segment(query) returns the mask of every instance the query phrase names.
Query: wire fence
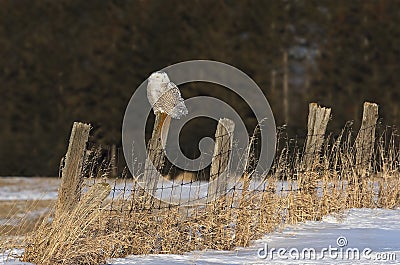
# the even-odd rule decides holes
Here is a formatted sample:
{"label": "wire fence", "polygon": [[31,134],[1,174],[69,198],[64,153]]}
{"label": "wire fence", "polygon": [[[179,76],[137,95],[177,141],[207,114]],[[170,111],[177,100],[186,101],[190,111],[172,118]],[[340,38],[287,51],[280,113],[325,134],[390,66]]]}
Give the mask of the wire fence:
{"label": "wire fence", "polygon": [[[242,150],[244,157],[248,157],[250,162],[245,162],[244,173],[237,174],[234,164],[224,162],[231,154],[242,152],[234,148],[223,149],[231,146],[232,141],[216,141],[211,166],[217,169],[217,175],[228,172],[223,192],[219,194],[217,189],[210,189],[209,181],[193,173],[188,177],[173,171],[181,171],[177,167],[164,168],[167,161],[160,150],[161,142],[150,142],[150,160],[156,168],[145,166],[142,171],[151,170],[149,177],[160,176],[157,180],[149,184],[126,168],[116,171],[118,161],[122,161],[121,152],[112,147],[103,147],[92,143],[85,147],[89,125],[74,124],[67,154],[76,149],[81,150],[74,160],[67,155],[62,178],[80,181],[61,183],[60,194],[67,194],[64,201],[59,200],[52,224],[43,223],[26,249],[33,258],[46,256],[55,249],[63,263],[68,255],[71,264],[83,263],[88,264],[104,264],[109,257],[122,257],[133,254],[178,254],[191,251],[208,249],[227,250],[248,246],[251,241],[290,224],[311,220],[318,221],[328,214],[339,214],[349,208],[398,208],[400,200],[400,138],[395,128],[369,127],[363,121],[363,128],[355,136],[348,126],[339,135],[324,137],[320,134],[290,139],[282,130],[278,132],[277,152],[271,170],[257,173],[255,165],[266,161],[259,161],[261,146],[261,132],[256,129],[246,150]],[[76,193],[84,176],[83,196],[75,202]],[[69,197],[73,197],[74,207],[59,211],[59,206],[70,205]],[[83,170],[80,163],[71,163],[71,161],[83,161]],[[225,132],[217,135],[229,138]],[[81,126],[84,133],[76,133]],[[310,148],[310,143],[316,143],[314,148]],[[70,173],[80,171],[83,175]],[[217,162],[222,157],[224,163]],[[116,172],[116,177],[112,177],[112,172]],[[209,171],[209,178],[214,177]]]}
{"label": "wire fence", "polygon": [[[52,224],[43,223],[26,249],[33,259],[57,252],[63,263],[67,254],[72,264],[82,263],[89,264],[105,263],[107,258],[124,256],[132,254],[173,254],[206,249],[231,250],[236,247],[248,246],[249,242],[286,225],[310,220],[318,221],[328,214],[339,213],[351,208],[398,208],[400,200],[400,138],[395,128],[377,125],[378,105],[371,103],[365,103],[361,130],[355,135],[348,124],[339,134],[325,134],[331,110],[311,103],[308,125],[308,136],[291,138],[282,130],[278,130],[276,152],[272,166],[268,171],[259,171],[257,164],[268,163],[260,158],[264,140],[261,125],[256,129],[250,139],[250,144],[242,150],[236,147],[232,138],[233,126],[228,119],[221,119],[218,124],[211,165],[201,172],[186,172],[173,165],[164,154],[165,144],[161,139],[164,118],[160,115],[156,116],[152,137],[148,145],[148,156],[146,161],[135,164],[128,170],[126,166],[121,170],[122,152],[114,147],[106,147],[91,143],[87,144],[90,128],[88,124],[74,123],[65,160],[61,170],[62,179],[56,208]],[[234,160],[236,154],[244,166]],[[53,256],[49,257],[48,265],[53,263]]]}
{"label": "wire fence", "polygon": [[[256,195],[262,197],[271,195],[286,196],[290,193],[297,193],[310,188],[301,186],[299,179],[311,175],[316,175],[317,185],[311,188],[317,194],[321,192],[323,187],[319,181],[324,177],[328,176],[341,181],[343,185],[349,185],[353,182],[354,174],[359,168],[366,168],[368,176],[377,176],[387,160],[381,158],[391,152],[391,158],[395,164],[399,165],[399,136],[394,128],[388,127],[384,128],[380,127],[380,135],[374,144],[374,152],[357,163],[355,159],[356,152],[370,151],[371,146],[355,146],[355,141],[350,128],[345,128],[338,137],[327,137],[321,151],[310,153],[304,153],[305,148],[299,144],[299,137],[287,141],[278,148],[273,166],[269,172],[253,172],[248,180],[242,176],[233,176],[234,183],[228,183],[226,193],[221,196],[225,202],[224,209],[241,209],[240,202],[244,196]],[[178,168],[172,167],[153,188],[138,182],[136,176],[131,176],[126,167],[115,179],[106,178],[111,170],[111,162],[114,158],[110,157],[110,148],[105,148],[91,143],[88,153],[91,157],[85,168],[85,185],[90,186],[99,181],[104,181],[112,184],[112,191],[108,199],[109,203],[106,210],[111,213],[128,214],[145,211],[154,211],[168,209],[180,209],[188,214],[196,214],[198,210],[210,205],[208,198],[215,195],[208,193],[208,182],[197,178],[194,172],[186,179],[184,174],[177,174]],[[250,172],[256,163],[259,156],[259,145],[260,130],[256,130],[251,141],[249,156],[250,163],[247,163],[246,172]],[[303,158],[308,155],[316,157],[316,162],[311,169],[305,169],[302,165]],[[227,164],[219,168],[223,171],[228,170],[228,177],[233,165]],[[222,149],[229,153],[220,153],[215,155],[221,156],[230,155],[231,149]],[[259,206],[245,208],[251,211],[260,211]],[[322,135],[308,135],[301,140],[305,142],[308,137],[323,136]],[[360,129],[364,130],[379,129],[374,126]],[[162,172],[162,168],[157,168],[157,173]],[[157,158],[161,159],[162,154],[158,154]],[[226,133],[219,137],[227,137]],[[394,147],[389,151],[388,146]],[[163,199],[155,199],[153,195],[157,197]],[[178,176],[170,179],[169,176]],[[224,144],[230,144],[226,140]],[[120,150],[117,154],[121,154]]]}

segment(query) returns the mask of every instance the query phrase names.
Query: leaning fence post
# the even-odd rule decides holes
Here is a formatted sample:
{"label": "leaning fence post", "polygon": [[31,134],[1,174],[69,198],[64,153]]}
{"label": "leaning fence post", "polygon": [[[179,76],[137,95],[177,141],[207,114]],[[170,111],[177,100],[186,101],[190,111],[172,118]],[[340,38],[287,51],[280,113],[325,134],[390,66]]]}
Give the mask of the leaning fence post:
{"label": "leaning fence post", "polygon": [[148,153],[145,165],[144,178],[145,190],[152,195],[154,195],[156,191],[159,178],[164,164],[165,158],[164,150],[166,143],[171,117],[165,113],[158,112],[156,115],[154,126],[151,139],[149,140],[147,153]]}
{"label": "leaning fence post", "polygon": [[61,185],[59,189],[56,211],[56,217],[60,212],[71,211],[80,200],[82,183],[83,183],[83,177],[81,173],[85,154],[86,146],[88,140],[91,127],[90,125],[78,122],[74,122],[71,133],[67,152],[65,156],[64,164],[62,168],[61,177]]}
{"label": "leaning fence post", "polygon": [[306,170],[310,170],[319,160],[319,154],[321,150],[323,144],[327,126],[330,118],[331,110],[330,108],[321,107],[316,103],[309,104],[308,128],[308,132],[307,139],[303,161],[303,168]]}
{"label": "leaning fence post", "polygon": [[229,167],[230,156],[232,147],[233,133],[235,125],[233,121],[229,119],[224,118],[219,120],[216,131],[215,136],[215,141],[214,152],[211,165],[210,173],[210,177],[208,189],[208,202],[212,201],[216,199],[221,195],[225,194],[227,187],[227,175]]}
{"label": "leaning fence post", "polygon": [[361,127],[356,139],[355,143],[356,151],[356,165],[358,174],[363,174],[369,169],[372,156],[374,152],[375,137],[376,127],[379,114],[378,113],[378,105],[374,103],[366,102],[365,101],[364,106],[363,115]]}

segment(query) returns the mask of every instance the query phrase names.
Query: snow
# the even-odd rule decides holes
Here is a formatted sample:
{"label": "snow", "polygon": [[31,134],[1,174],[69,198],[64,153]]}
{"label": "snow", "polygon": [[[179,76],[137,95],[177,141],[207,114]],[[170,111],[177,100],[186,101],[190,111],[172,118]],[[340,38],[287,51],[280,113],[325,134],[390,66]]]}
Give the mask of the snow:
{"label": "snow", "polygon": [[[400,264],[400,209],[393,210],[381,209],[351,209],[342,215],[333,215],[325,216],[321,222],[311,221],[287,227],[283,230],[268,234],[261,239],[253,242],[251,246],[246,248],[239,248],[233,251],[197,251],[181,255],[141,255],[109,260],[109,265],[128,265],[135,264],[152,265],[161,264],[166,265],[175,264],[290,264]],[[362,256],[360,260],[348,259],[335,259],[328,256],[321,259],[294,260],[292,256],[285,259],[279,258],[276,251],[273,257],[269,255],[264,259],[259,257],[259,249],[264,250],[267,246],[269,250],[282,248],[288,250],[295,248],[300,251],[306,248],[313,248],[319,253],[323,248],[338,247],[337,242],[339,237],[349,243],[342,248],[356,248],[362,251],[367,248],[371,249],[373,259],[382,253],[391,258],[395,256],[396,260],[386,261],[368,260]],[[59,180],[55,179],[25,178],[1,178],[4,185],[0,186],[0,200],[33,200],[56,199]],[[22,254],[21,250],[10,250],[0,254],[0,265],[29,264],[20,262],[14,257]],[[124,189],[129,190],[133,188],[131,180],[126,182],[117,182],[116,192],[115,196],[120,196]],[[278,183],[278,190],[284,190],[288,188],[286,183]],[[115,182],[109,181],[112,186]],[[127,192],[125,196],[131,193]],[[14,220],[8,220],[9,223]],[[33,214],[41,214],[34,212]]]}
{"label": "snow", "polygon": [[[377,209],[351,209],[343,218],[332,215],[325,217],[321,222],[308,222],[288,227],[282,231],[272,233],[259,240],[253,242],[252,246],[247,248],[239,248],[234,251],[202,251],[194,252],[183,255],[162,255],[132,256],[122,259],[111,259],[108,264],[117,265],[125,265],[138,264],[149,265],[162,264],[166,265],[173,264],[282,264],[398,264],[400,260],[400,209],[395,210]],[[397,260],[386,261],[368,260],[362,257],[358,260],[343,258],[334,259],[327,256],[319,260],[294,260],[289,255],[288,259],[278,259],[278,257],[262,259],[257,255],[259,248],[264,248],[267,243],[269,248],[284,248],[288,250],[295,248],[301,250],[305,248],[315,248],[319,253],[323,248],[334,247],[338,247],[337,242],[338,237],[345,237],[349,244],[343,248],[358,248],[361,252],[366,248],[372,249],[371,258],[373,259],[385,252],[387,256],[394,254]]]}
{"label": "snow", "polygon": [[15,249],[13,250],[8,250],[3,253],[0,252],[0,264],[15,265],[27,265],[32,263],[28,263],[19,261],[17,257],[22,255],[23,251],[21,250]]}
{"label": "snow", "polygon": [[[109,265],[125,265],[140,264],[145,265],[194,264],[203,265],[208,264],[212,265],[235,264],[398,264],[400,260],[400,209],[393,210],[381,209],[350,209],[344,216],[336,215],[325,216],[322,221],[311,221],[287,227],[283,230],[269,234],[263,238],[254,242],[250,247],[237,249],[233,251],[197,251],[181,255],[142,255],[108,260]],[[270,256],[262,260],[258,255],[259,250],[267,244],[269,249],[274,248],[283,248],[289,250],[293,248],[301,250],[308,248],[315,248],[318,254],[323,248],[331,246],[338,248],[337,241],[339,237],[345,238],[348,244],[342,249],[355,248],[362,250],[370,248],[372,252],[370,256],[373,260],[383,253],[388,257],[395,255],[395,260],[386,261],[368,260],[362,256],[360,260],[349,259],[331,258],[327,255],[322,259],[295,260],[290,256],[286,259],[278,259],[276,251],[272,260]],[[8,265],[23,264],[28,263],[19,263],[13,258],[6,260],[6,255],[0,253],[0,264]]]}
{"label": "snow", "polygon": [[51,178],[41,178],[19,177],[1,177],[0,179],[2,183],[0,187],[0,201],[21,200],[53,200],[57,199],[57,191],[59,184],[59,179]]}
{"label": "snow", "polygon": [[16,226],[22,223],[24,220],[35,219],[45,215],[47,212],[48,214],[48,209],[44,208],[41,209],[33,211],[30,211],[26,213],[19,213],[12,216],[14,217],[10,218],[4,218],[0,219],[0,225],[3,225]]}

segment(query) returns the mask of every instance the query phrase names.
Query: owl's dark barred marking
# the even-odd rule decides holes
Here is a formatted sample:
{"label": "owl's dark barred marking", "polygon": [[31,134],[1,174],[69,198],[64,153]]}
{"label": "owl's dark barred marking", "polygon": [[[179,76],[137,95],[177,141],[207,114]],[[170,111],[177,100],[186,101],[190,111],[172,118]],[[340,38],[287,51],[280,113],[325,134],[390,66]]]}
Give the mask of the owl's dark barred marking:
{"label": "owl's dark barred marking", "polygon": [[167,74],[164,72],[159,71],[159,72],[152,73],[148,79],[147,92],[147,96],[149,101],[153,108],[154,113],[161,112],[166,113],[173,118],[178,119],[187,114],[188,111],[184,103],[184,101],[178,88],[175,84],[171,82]]}

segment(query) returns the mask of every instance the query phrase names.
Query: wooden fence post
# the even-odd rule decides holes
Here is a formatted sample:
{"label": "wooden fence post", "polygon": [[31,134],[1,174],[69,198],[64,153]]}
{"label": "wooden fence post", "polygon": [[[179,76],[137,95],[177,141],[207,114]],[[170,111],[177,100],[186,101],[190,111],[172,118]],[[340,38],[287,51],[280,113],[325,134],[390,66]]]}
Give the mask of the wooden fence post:
{"label": "wooden fence post", "polygon": [[144,180],[145,190],[152,195],[154,195],[156,191],[159,178],[161,173],[160,172],[164,166],[165,156],[164,152],[171,119],[172,118],[165,113],[157,113],[151,138],[148,144],[148,153],[147,158],[145,163]]}
{"label": "wooden fence post", "polygon": [[378,113],[378,105],[374,103],[365,102],[364,105],[363,115],[361,127],[358,134],[355,142],[356,152],[356,157],[355,161],[358,175],[365,174],[369,168],[371,164],[371,160],[374,150],[376,127],[379,114]]}
{"label": "wooden fence post", "polygon": [[219,120],[216,131],[215,136],[215,141],[214,152],[211,165],[209,185],[208,188],[208,203],[216,199],[221,195],[225,194],[227,187],[229,164],[232,148],[233,137],[233,133],[235,125],[233,121],[229,119],[224,118]]}
{"label": "wooden fence post", "polygon": [[309,104],[308,128],[307,143],[306,141],[305,153],[303,159],[303,166],[304,170],[310,170],[318,163],[319,159],[319,155],[323,144],[327,126],[330,118],[331,110],[332,109],[328,108],[321,107],[316,103]]}
{"label": "wooden fence post", "polygon": [[91,127],[90,125],[78,122],[74,122],[69,141],[68,149],[65,158],[65,163],[62,168],[61,175],[62,177],[58,195],[58,200],[56,210],[56,217],[60,212],[71,211],[80,200],[82,183],[83,183],[83,177],[81,173],[85,154],[86,146],[88,140]]}

